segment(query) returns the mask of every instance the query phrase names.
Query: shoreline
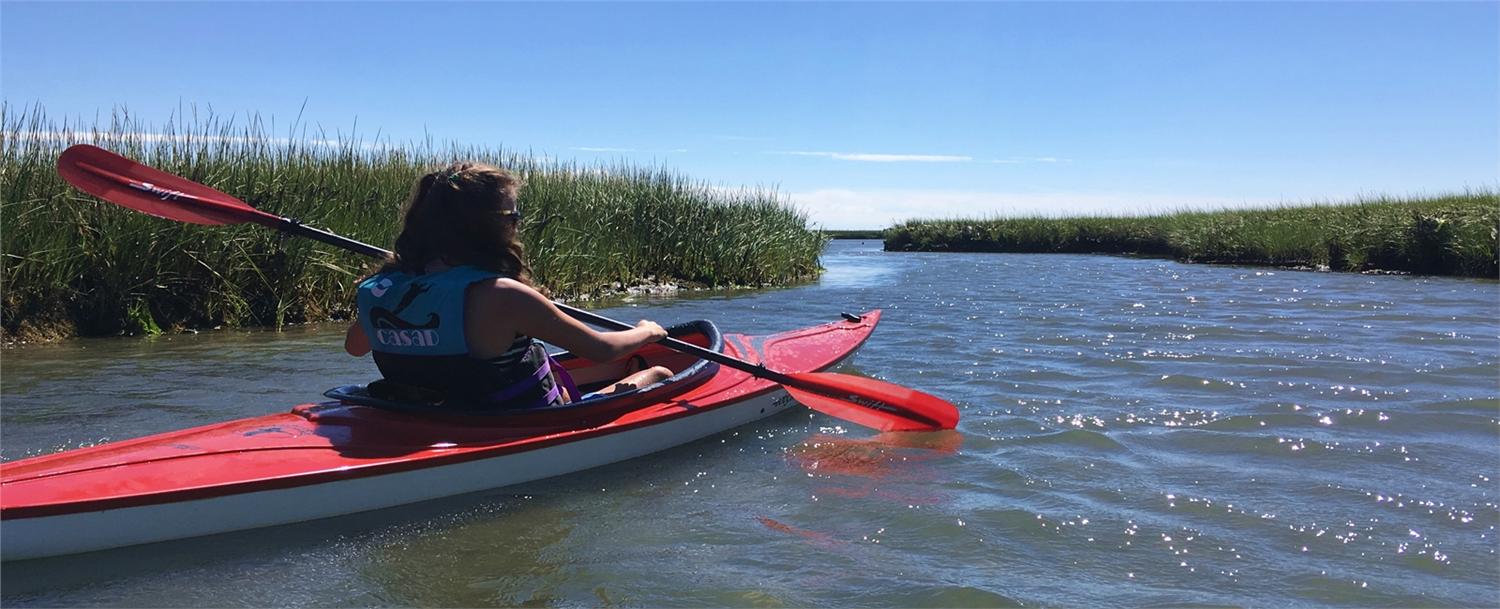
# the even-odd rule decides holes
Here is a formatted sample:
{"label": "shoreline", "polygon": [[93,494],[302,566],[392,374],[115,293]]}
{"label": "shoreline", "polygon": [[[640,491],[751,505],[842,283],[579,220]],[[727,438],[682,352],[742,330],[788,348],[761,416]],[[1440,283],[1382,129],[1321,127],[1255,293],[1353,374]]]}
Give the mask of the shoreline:
{"label": "shoreline", "polygon": [[[344,324],[350,321],[349,311],[340,309],[321,319],[290,322],[279,325],[218,325],[210,327],[179,326],[161,329],[157,332],[145,332],[105,334],[84,334],[76,332],[76,325],[68,321],[33,329],[30,335],[15,335],[0,328],[0,349],[8,350],[18,348],[59,344],[72,340],[122,338],[144,339],[160,336],[192,335],[209,332],[230,331],[279,331],[285,328],[295,328],[326,324]],[[649,277],[641,283],[625,285],[620,282],[612,282],[581,294],[552,297],[555,301],[568,304],[595,303],[610,306],[640,298],[672,296],[687,293],[727,290],[771,289],[813,280],[816,276],[808,276],[797,282],[771,285],[709,285],[682,279]]]}
{"label": "shoreline", "polygon": [[1500,282],[1500,277],[1488,276],[1413,272],[1408,270],[1373,268],[1357,269],[1333,269],[1328,264],[1311,265],[1299,263],[1281,263],[1258,260],[1195,260],[1178,258],[1170,255],[1129,252],[1050,252],[971,250],[904,250],[900,251],[882,250],[891,253],[1014,254],[1063,254],[1097,256],[1116,256],[1120,257],[1170,261],[1184,264],[1222,266],[1238,266],[1313,273],[1342,273],[1375,276],[1436,277],[1496,282]]}

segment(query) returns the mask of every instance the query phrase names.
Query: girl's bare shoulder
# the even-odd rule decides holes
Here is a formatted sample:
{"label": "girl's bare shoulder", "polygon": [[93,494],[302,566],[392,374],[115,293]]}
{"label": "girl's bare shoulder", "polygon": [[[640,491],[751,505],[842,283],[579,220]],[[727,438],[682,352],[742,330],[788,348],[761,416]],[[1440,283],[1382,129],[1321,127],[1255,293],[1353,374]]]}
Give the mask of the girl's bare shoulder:
{"label": "girl's bare shoulder", "polygon": [[524,308],[543,305],[547,299],[533,288],[515,279],[501,277],[490,280],[479,281],[470,287],[469,297],[473,303],[477,300],[478,304],[502,306],[508,309]]}

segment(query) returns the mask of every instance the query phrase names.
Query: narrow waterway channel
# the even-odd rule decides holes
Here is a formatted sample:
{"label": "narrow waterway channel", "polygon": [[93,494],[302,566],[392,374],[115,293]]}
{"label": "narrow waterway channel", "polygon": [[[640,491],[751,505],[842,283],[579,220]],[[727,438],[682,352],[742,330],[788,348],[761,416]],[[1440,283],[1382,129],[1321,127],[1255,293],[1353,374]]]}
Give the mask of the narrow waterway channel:
{"label": "narrow waterway channel", "polygon": [[[702,293],[624,303],[600,311],[619,319],[713,319],[728,332],[764,333],[832,320],[842,313],[884,308],[883,324],[847,369],[938,394],[960,405],[964,418],[956,432],[893,439],[800,410],[666,452],[558,479],[344,518],[71,557],[3,564],[0,603],[6,606],[943,606],[1495,606],[1500,600],[1500,286],[1495,281],[1301,272],[1101,256],[884,253],[876,241],[838,241],[825,252],[821,281],[784,290]],[[373,365],[341,354],[341,328],[325,326],[274,332],[216,332],[142,339],[91,339],[7,349],[0,378],[0,457],[7,460],[290,408],[337,384],[370,379]]]}

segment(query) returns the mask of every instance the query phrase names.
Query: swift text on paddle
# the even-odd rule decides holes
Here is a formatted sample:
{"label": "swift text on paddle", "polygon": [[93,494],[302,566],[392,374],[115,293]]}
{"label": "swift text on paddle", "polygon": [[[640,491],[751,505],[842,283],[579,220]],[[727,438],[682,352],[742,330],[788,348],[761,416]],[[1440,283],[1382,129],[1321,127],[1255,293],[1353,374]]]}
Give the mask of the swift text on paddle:
{"label": "swift text on paddle", "polygon": [[152,194],[165,201],[175,201],[180,199],[185,193],[178,191],[158,187],[150,183],[140,182],[141,183],[131,182],[130,187]]}

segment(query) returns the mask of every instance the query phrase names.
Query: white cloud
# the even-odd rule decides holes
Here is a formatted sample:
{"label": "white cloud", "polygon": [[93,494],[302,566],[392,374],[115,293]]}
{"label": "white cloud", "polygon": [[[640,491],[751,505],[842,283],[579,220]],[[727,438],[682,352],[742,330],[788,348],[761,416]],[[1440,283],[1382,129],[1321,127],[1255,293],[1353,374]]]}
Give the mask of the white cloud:
{"label": "white cloud", "polygon": [[822,157],[850,161],[877,162],[968,162],[973,160],[971,156],[948,155],[902,154],[854,153],[806,151],[777,151],[769,154]]}
{"label": "white cloud", "polygon": [[884,228],[909,219],[980,218],[1011,216],[1135,215],[1174,212],[1188,209],[1215,209],[1272,205],[1278,201],[1168,194],[1107,193],[1016,193],[934,190],[870,190],[821,189],[789,193],[789,200],[808,213],[813,223],[829,229],[867,229]]}

